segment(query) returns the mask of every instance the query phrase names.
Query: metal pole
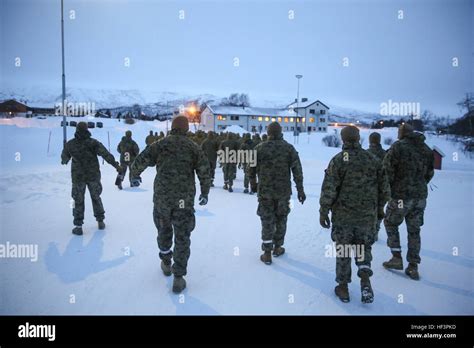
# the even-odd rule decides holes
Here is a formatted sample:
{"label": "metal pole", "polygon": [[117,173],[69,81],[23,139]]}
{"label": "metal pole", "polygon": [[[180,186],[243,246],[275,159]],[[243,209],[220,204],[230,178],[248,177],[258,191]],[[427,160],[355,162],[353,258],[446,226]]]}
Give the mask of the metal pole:
{"label": "metal pole", "polygon": [[294,142],[296,145],[298,138],[297,122],[299,103],[299,91],[300,79],[304,76],[300,75],[296,75],[295,77],[297,78],[297,99],[296,103],[297,105],[296,110],[296,115],[294,123]]}
{"label": "metal pole", "polygon": [[66,117],[65,102],[66,98],[65,73],[65,64],[64,41],[64,23],[63,8],[64,8],[63,4],[63,0],[61,0],[61,31],[62,53],[62,101],[63,123],[63,146],[65,146],[67,139]]}

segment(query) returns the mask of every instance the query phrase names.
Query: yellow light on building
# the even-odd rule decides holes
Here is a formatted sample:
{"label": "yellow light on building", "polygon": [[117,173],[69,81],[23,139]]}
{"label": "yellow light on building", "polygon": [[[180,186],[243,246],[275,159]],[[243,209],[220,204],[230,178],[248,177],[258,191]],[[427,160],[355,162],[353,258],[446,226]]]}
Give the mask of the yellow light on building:
{"label": "yellow light on building", "polygon": [[273,118],[271,119],[273,123],[274,122],[276,121],[276,118]]}
{"label": "yellow light on building", "polygon": [[288,123],[289,119],[288,117],[285,117],[284,120],[285,123]]}
{"label": "yellow light on building", "polygon": [[269,117],[265,117],[265,121],[269,122],[268,121],[271,119]]}
{"label": "yellow light on building", "polygon": [[294,118],[290,118],[290,122],[294,122]]}
{"label": "yellow light on building", "polygon": [[304,116],[302,119],[303,124],[305,121],[306,123],[306,118]]}
{"label": "yellow light on building", "polygon": [[[314,123],[315,121],[315,120],[312,116],[309,120],[310,123]],[[337,124],[336,123],[336,125],[337,125]]]}
{"label": "yellow light on building", "polygon": [[262,121],[264,119],[262,117],[258,117],[258,121]]}
{"label": "yellow light on building", "polygon": [[280,122],[282,122],[282,117],[278,117],[278,122],[282,123]]}

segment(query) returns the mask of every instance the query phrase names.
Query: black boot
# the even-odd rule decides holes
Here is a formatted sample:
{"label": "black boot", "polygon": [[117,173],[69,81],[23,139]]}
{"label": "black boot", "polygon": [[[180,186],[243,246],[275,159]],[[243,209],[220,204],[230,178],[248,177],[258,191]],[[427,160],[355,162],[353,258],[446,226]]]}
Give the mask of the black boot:
{"label": "black boot", "polygon": [[388,269],[403,270],[403,261],[401,256],[401,252],[397,251],[396,252],[392,252],[392,257],[390,260],[383,263],[383,266]]}
{"label": "black boot", "polygon": [[78,235],[83,235],[83,233],[82,226],[75,226],[72,231],[73,234]]}
{"label": "black boot", "polygon": [[179,293],[183,291],[186,287],[186,282],[183,276],[174,276],[174,278],[172,290],[175,293]]}
{"label": "black boot", "polygon": [[232,186],[230,185],[229,184],[228,191],[229,192],[233,192]]}
{"label": "black boot", "polygon": [[272,258],[271,251],[266,251],[260,256],[260,260],[267,265],[271,265],[272,262]]}
{"label": "black boot", "polygon": [[374,300],[374,296],[373,289],[372,289],[369,276],[365,275],[361,277],[361,302],[364,303],[372,303]]}
{"label": "black boot", "polygon": [[161,268],[165,276],[171,276],[172,273],[171,268],[171,261],[167,260],[162,260],[161,263]]}
{"label": "black boot", "polygon": [[103,220],[99,221],[97,221],[98,223],[98,229],[100,230],[104,230],[105,228],[105,222],[104,224]]}
{"label": "black boot", "polygon": [[248,188],[245,188],[243,192],[247,194],[248,192],[249,194],[249,192]]}
{"label": "black boot", "polygon": [[273,256],[278,257],[284,254],[285,252],[285,248],[281,246],[276,246],[273,251]]}
{"label": "black boot", "polygon": [[408,267],[406,268],[405,273],[407,275],[412,279],[415,280],[419,280],[419,276],[417,264],[415,263],[409,263]]}
{"label": "black boot", "polygon": [[228,186],[227,182],[225,182],[223,188],[224,190],[228,190]]}
{"label": "black boot", "polygon": [[341,283],[335,287],[335,293],[338,298],[343,302],[346,303],[350,301],[348,287],[347,283]]}

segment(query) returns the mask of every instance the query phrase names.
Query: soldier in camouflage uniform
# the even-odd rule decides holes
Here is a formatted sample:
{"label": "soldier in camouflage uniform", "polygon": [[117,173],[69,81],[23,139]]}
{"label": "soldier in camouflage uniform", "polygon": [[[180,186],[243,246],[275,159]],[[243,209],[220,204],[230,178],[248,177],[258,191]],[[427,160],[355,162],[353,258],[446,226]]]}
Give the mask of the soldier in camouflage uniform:
{"label": "soldier in camouflage uniform", "polygon": [[[131,166],[131,164],[139,153],[139,147],[136,142],[132,138],[132,131],[128,130],[117,147],[117,150],[120,154],[120,164],[123,170],[122,174],[124,177],[127,171],[127,168]],[[132,178],[131,171],[129,171],[129,179],[131,184]],[[119,188],[122,189],[121,185],[120,183]]]}
{"label": "soldier in camouflage uniform", "polygon": [[291,172],[296,186],[299,201],[303,204],[306,198],[303,185],[303,172],[298,153],[293,146],[284,140],[280,123],[272,122],[268,127],[269,139],[255,147],[257,161],[255,167],[249,166],[249,177],[253,193],[258,191],[258,199],[259,203],[257,213],[260,217],[262,226],[262,248],[264,252],[259,259],[267,265],[272,264],[272,250],[275,257],[282,255],[285,251],[283,247],[287,224],[287,217],[290,212],[289,201],[292,193],[291,186]]}
{"label": "soldier in camouflage uniform", "polygon": [[[233,182],[236,177],[237,163],[220,162],[223,168],[224,182],[224,189],[230,191],[228,192],[233,192]],[[238,142],[235,140],[235,136],[231,133],[228,133],[226,139],[220,143],[219,149],[225,153],[229,153],[233,151],[236,153],[239,148]]]}
{"label": "soldier in camouflage uniform", "polygon": [[384,267],[391,269],[402,270],[403,266],[398,226],[405,220],[407,225],[408,241],[407,260],[409,264],[405,271],[408,276],[415,280],[419,280],[418,265],[420,261],[420,229],[422,225],[428,192],[427,185],[434,175],[434,159],[433,152],[425,143],[425,138],[423,134],[413,131],[413,126],[404,123],[399,129],[398,140],[390,148],[383,162],[385,170],[389,178],[391,190],[391,198],[387,206],[384,222],[388,238],[387,243],[392,253],[392,258],[388,261],[383,263]]}
{"label": "soldier in camouflage uniform", "polygon": [[264,142],[268,140],[268,135],[267,134],[263,134],[262,137],[262,142]]}
{"label": "soldier in camouflage uniform", "polygon": [[[195,229],[194,200],[196,192],[195,183],[195,172],[200,180],[201,193],[199,199],[199,205],[207,204],[210,185],[209,163],[205,155],[198,146],[185,136],[189,128],[188,119],[184,116],[178,116],[173,120],[170,135],[160,141],[154,143],[146,148],[134,161],[131,168],[133,177],[137,178],[147,167],[156,166],[157,173],[154,183],[154,194],[153,199],[154,203],[153,218],[158,231],[157,239],[162,271],[167,277],[174,273],[173,292],[179,293],[187,286],[183,277],[187,272],[187,266],[190,255],[190,234]],[[174,248],[172,252],[173,236],[174,235]]]}
{"label": "soldier in camouflage uniform", "polygon": [[155,140],[156,142],[156,139],[154,135],[153,136],[153,131],[150,131],[149,135],[147,136],[145,140],[146,146],[147,146],[151,145]]}
{"label": "soldier in camouflage uniform", "polygon": [[[372,275],[371,264],[372,257],[371,253],[377,216],[383,214],[383,208],[389,196],[389,188],[387,178],[383,171],[382,163],[360,146],[359,142],[360,138],[359,131],[356,126],[347,126],[341,132],[343,143],[342,151],[332,158],[326,170],[320,197],[320,223],[323,228],[328,228],[332,225],[331,239],[336,243],[336,250],[347,251],[336,255],[336,280],[338,284],[335,289],[336,295],[344,302],[350,301],[348,285],[351,281],[351,255],[346,253],[352,245],[362,255],[354,255],[355,261],[359,269],[357,274],[361,279],[362,302],[369,303],[373,301],[373,291],[369,279]],[[329,217],[330,210],[332,214],[330,222]]]}
{"label": "soldier in camouflage uniform", "polygon": [[201,148],[206,155],[209,162],[210,168],[211,183],[211,187],[214,187],[214,183],[216,165],[217,157],[217,152],[219,148],[219,144],[216,139],[215,133],[211,131],[210,131],[207,138],[205,139],[201,145]]}
{"label": "soldier in camouflage uniform", "polygon": [[[249,163],[239,163],[239,169],[241,168],[243,169],[244,177],[244,193],[249,193]],[[246,133],[243,137],[243,141],[240,147],[240,150],[246,151],[248,154],[248,151],[252,150],[252,141],[250,137],[250,133]]]}
{"label": "soldier in camouflage uniform", "polygon": [[[369,146],[368,151],[378,158],[382,162],[386,154],[386,151],[382,148],[381,143],[381,137],[380,133],[376,132],[372,132],[369,136]],[[377,219],[377,223],[376,227],[375,238],[374,240],[377,241],[378,239],[378,234],[380,229],[381,223],[384,219]]]}
{"label": "soldier in camouflage uniform", "polygon": [[253,135],[252,140],[252,148],[255,148],[261,141],[260,135],[257,133]]}
{"label": "soldier in camouflage uniform", "polygon": [[87,123],[83,122],[78,122],[74,138],[66,143],[61,155],[61,164],[66,165],[72,159],[71,171],[72,185],[72,197],[74,201],[73,212],[75,226],[72,231],[73,234],[82,235],[83,233],[82,227],[84,218],[84,201],[86,186],[90,193],[93,207],[94,215],[98,223],[98,229],[105,229],[105,222],[104,224],[105,213],[100,196],[102,191],[101,178],[99,163],[97,156],[102,157],[120,173],[122,169],[114,157],[104,146],[104,145],[95,139],[91,138],[91,134],[88,130]]}

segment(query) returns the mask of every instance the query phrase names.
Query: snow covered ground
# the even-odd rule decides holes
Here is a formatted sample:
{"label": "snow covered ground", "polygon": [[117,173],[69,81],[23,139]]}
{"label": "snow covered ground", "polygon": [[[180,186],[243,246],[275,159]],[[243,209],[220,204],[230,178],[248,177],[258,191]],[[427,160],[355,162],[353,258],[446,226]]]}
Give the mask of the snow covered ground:
{"label": "snow covered ground", "polygon": [[[303,206],[296,202],[289,217],[286,243],[287,253],[268,267],[260,262],[260,221],[256,213],[257,197],[243,194],[243,176],[239,170],[234,194],[222,190],[222,172],[218,168],[216,187],[211,190],[207,207],[196,206],[197,226],[192,235],[192,250],[187,279],[188,288],[181,296],[171,293],[171,278],[164,277],[160,271],[156,242],[156,230],[152,220],[152,197],[154,169],[150,168],[142,175],[143,183],[138,189],[126,187],[121,192],[114,186],[115,170],[106,163],[102,166],[103,201],[106,212],[106,231],[98,231],[92,212],[90,200],[86,198],[85,234],[81,237],[71,235],[72,217],[70,205],[70,165],[61,167],[59,158],[62,145],[62,131],[59,118],[42,119],[0,119],[0,244],[38,244],[38,261],[34,262],[24,258],[0,258],[0,314],[301,314],[369,315],[374,314],[474,314],[473,196],[474,161],[466,158],[456,145],[441,137],[428,137],[428,144],[438,146],[446,154],[443,171],[436,171],[422,229],[421,280],[417,282],[408,279],[403,273],[384,270],[382,264],[390,255],[383,226],[378,240],[373,249],[373,259],[375,303],[362,306],[354,264],[350,303],[344,304],[334,296],[335,258],[325,256],[326,248],[331,242],[329,230],[322,229],[318,222],[318,203],[324,170],[331,157],[340,150],[323,146],[321,140],[325,134],[302,135],[296,147],[302,159],[307,200]],[[105,124],[104,129],[92,129],[92,135],[107,146],[109,133],[113,154],[124,131],[130,129],[142,149],[148,130],[161,131],[167,123],[142,122],[129,126],[114,120],[102,120]],[[381,136],[396,138],[396,129],[384,129]],[[362,130],[363,146],[367,146],[369,130]],[[404,253],[406,249],[406,229],[401,227]],[[48,154],[48,138],[51,133],[51,142]],[[294,142],[289,133],[286,140]],[[69,127],[69,139],[74,131]]]}

